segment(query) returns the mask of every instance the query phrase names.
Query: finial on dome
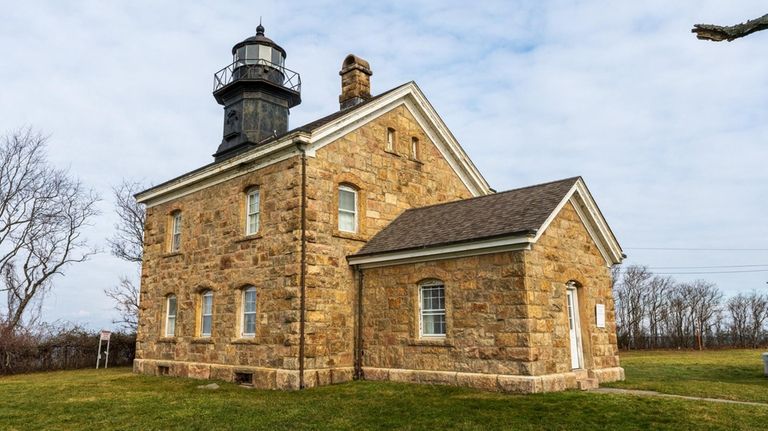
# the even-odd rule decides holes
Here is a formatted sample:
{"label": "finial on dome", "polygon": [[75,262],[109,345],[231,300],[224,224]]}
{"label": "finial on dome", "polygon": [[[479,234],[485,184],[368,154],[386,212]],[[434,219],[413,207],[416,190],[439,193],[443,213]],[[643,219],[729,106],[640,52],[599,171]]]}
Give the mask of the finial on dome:
{"label": "finial on dome", "polygon": [[259,36],[264,36],[264,33],[265,29],[262,24],[262,18],[260,17],[259,25],[257,26],[256,31],[256,35]]}

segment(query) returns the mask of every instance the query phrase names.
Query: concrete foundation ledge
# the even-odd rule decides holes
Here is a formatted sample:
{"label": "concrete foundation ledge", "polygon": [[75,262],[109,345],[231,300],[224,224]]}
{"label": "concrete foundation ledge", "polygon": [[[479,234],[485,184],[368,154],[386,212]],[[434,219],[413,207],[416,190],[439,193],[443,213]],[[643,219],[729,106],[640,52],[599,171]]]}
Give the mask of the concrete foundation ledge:
{"label": "concrete foundation ledge", "polygon": [[617,381],[621,381],[625,380],[625,373],[623,367],[614,367],[610,368],[598,369],[589,370],[590,377],[597,378],[600,383],[612,382]]}
{"label": "concrete foundation ledge", "polygon": [[[238,374],[250,375],[250,382],[254,387],[262,389],[294,390],[299,388],[299,370],[293,370],[235,365],[215,364],[181,361],[145,359],[135,359],[133,365],[133,373],[149,375],[163,375],[201,379],[211,379],[234,382]],[[304,379],[305,387],[309,388],[319,386],[346,382],[352,380],[354,375],[353,366],[328,369],[311,369],[305,370]]]}
{"label": "concrete foundation ledge", "polygon": [[[363,378],[367,380],[450,385],[468,387],[491,391],[524,394],[563,391],[569,389],[577,389],[579,380],[586,376],[587,371],[579,370],[572,372],[534,376],[471,373],[461,372],[421,370],[368,367],[363,367]],[[594,375],[601,383],[623,379],[623,368],[618,367],[608,369],[588,370],[589,375]]]}

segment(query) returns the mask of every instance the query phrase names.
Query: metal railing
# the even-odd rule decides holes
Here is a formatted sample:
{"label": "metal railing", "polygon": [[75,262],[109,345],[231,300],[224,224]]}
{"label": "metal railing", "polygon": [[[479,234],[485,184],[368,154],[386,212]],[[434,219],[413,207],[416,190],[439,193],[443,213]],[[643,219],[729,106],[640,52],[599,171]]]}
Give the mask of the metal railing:
{"label": "metal railing", "polygon": [[299,73],[295,72],[280,65],[261,59],[256,59],[252,60],[238,60],[227,66],[215,73],[213,89],[214,92],[233,82],[240,80],[266,80],[270,81],[294,91],[300,92],[301,86],[301,81]]}

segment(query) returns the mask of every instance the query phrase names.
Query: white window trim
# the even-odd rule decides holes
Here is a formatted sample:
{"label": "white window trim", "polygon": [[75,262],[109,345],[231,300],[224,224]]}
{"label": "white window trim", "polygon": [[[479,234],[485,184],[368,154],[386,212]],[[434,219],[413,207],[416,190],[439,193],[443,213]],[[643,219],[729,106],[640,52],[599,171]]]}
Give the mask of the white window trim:
{"label": "white window trim", "polygon": [[[209,290],[202,293],[201,298],[200,321],[200,337],[211,337],[212,330],[213,326],[213,291]],[[210,316],[211,322],[210,332],[206,333],[204,331],[204,322],[206,316]],[[211,310],[210,314],[205,314],[205,300],[206,296],[210,296]]]}
{"label": "white window trim", "polygon": [[[447,299],[445,293],[445,284],[440,281],[434,280],[419,284],[418,294],[419,308],[419,334],[421,338],[426,338],[430,339],[435,338],[445,338],[447,334],[447,318],[446,305]],[[435,287],[440,285],[443,289],[444,307],[441,314],[439,309],[423,310],[423,288],[428,288]],[[443,314],[446,326],[444,334],[424,334],[424,321],[425,311],[429,312],[429,315],[438,315]]]}
{"label": "white window trim", "polygon": [[[165,337],[175,337],[175,332],[177,319],[176,318],[178,311],[178,301],[176,295],[168,295],[166,299],[166,308],[165,331]],[[170,314],[170,302],[173,298],[176,302],[175,310],[173,315]],[[174,324],[173,327],[173,332],[169,332],[169,322],[172,316]]]}
{"label": "white window trim", "polygon": [[[338,213],[340,216],[340,213],[353,214],[354,218],[354,225],[353,230],[342,229],[341,224],[341,219],[342,218],[338,217],[337,226],[340,232],[357,233],[358,231],[358,191],[350,186],[342,185],[338,187]],[[353,193],[354,201],[354,210],[351,211],[341,208],[341,191],[344,191]]]}
{"label": "white window trim", "polygon": [[387,129],[386,136],[386,151],[393,152],[395,151],[396,134],[396,130],[388,127]]}
{"label": "white window trim", "polygon": [[177,211],[172,214],[171,233],[170,252],[177,252],[180,250],[181,236],[182,214],[181,211]]}
{"label": "white window trim", "polygon": [[[253,235],[259,232],[260,226],[260,191],[258,188],[248,189],[246,196],[246,218],[245,222],[246,226],[246,235]],[[258,197],[258,204],[254,213],[250,212],[251,200],[254,194]],[[251,230],[250,218],[252,215],[256,215],[256,223],[255,230]]]}
{"label": "white window trim", "polygon": [[418,153],[419,139],[415,137],[411,137],[411,158],[414,160],[418,160]]}
{"label": "white window trim", "polygon": [[[240,315],[240,326],[241,330],[240,336],[243,338],[251,338],[255,337],[256,333],[256,317],[258,309],[258,294],[255,287],[250,286],[242,290],[242,307]],[[246,300],[246,295],[248,291],[253,291],[255,295],[256,309],[252,312],[246,312],[245,308]],[[246,314],[254,314],[254,333],[249,333],[245,331],[245,320]]]}

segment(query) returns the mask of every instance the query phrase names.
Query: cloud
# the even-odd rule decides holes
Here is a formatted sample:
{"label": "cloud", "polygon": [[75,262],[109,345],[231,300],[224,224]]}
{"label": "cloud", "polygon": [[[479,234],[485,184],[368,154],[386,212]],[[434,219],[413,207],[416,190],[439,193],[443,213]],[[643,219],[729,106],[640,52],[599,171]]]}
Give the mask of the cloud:
{"label": "cloud", "polygon": [[[629,262],[653,265],[702,265],[768,263],[765,252],[652,252],[636,247],[766,248],[768,197],[768,113],[766,80],[768,65],[760,56],[768,42],[768,32],[721,45],[699,41],[688,31],[695,22],[736,23],[765,13],[763,2],[678,1],[672,4],[656,0],[641,2],[556,1],[432,2],[177,2],[18,2],[5,6],[0,38],[2,94],[0,130],[31,124],[52,134],[50,152],[53,162],[70,169],[104,196],[103,213],[89,233],[91,241],[102,246],[115,221],[109,188],[125,177],[155,184],[210,162],[220,139],[222,110],[211,97],[212,74],[231,61],[230,46],[252,34],[261,14],[269,36],[288,50],[287,67],[302,73],[302,104],[291,111],[291,125],[297,126],[338,109],[340,62],[350,51],[372,62],[374,93],[410,80],[417,82],[491,184],[500,190],[573,175],[583,175],[629,256]],[[51,320],[87,309],[91,316],[81,316],[96,327],[108,326],[115,314],[102,290],[133,270],[105,254],[89,263],[71,267],[49,299]],[[707,276],[729,292],[763,287],[764,275]]]}

